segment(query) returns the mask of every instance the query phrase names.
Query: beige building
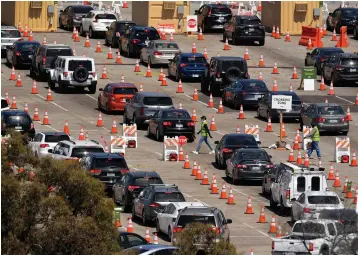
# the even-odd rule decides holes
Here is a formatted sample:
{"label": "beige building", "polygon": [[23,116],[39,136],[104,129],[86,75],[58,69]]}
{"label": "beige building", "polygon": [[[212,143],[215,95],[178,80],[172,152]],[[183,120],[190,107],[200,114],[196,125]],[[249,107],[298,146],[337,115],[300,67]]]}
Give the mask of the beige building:
{"label": "beige building", "polygon": [[12,25],[17,27],[20,23],[24,30],[25,25],[34,32],[39,31],[37,32],[56,31],[57,29],[57,4],[55,4],[55,1],[1,1],[1,22],[7,25]]}

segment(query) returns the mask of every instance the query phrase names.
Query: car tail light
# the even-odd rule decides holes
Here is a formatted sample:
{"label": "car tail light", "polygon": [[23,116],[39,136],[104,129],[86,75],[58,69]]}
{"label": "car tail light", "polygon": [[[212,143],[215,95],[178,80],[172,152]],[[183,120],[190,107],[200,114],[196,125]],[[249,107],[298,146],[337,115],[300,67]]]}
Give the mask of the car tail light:
{"label": "car tail light", "polygon": [[16,52],[16,56],[21,56],[21,53],[20,52]]}
{"label": "car tail light", "polygon": [[238,168],[247,168],[247,165],[238,164],[237,167]]}
{"label": "car tail light", "polygon": [[136,189],[140,188],[140,186],[130,186],[132,185],[128,186],[128,191],[132,191],[131,192]]}
{"label": "car tail light", "polygon": [[187,125],[190,126],[195,126],[195,123],[193,122],[188,122]]}
{"label": "car tail light", "polygon": [[120,156],[124,158],[125,154],[123,153],[119,153]]}
{"label": "car tail light", "polygon": [[136,44],[140,42],[141,41],[137,39],[133,39],[132,42],[134,44]]}
{"label": "car tail light", "polygon": [[40,144],[40,148],[44,148],[49,147],[49,144]]}
{"label": "car tail light", "polygon": [[208,13],[208,17],[210,17],[212,13],[212,12],[211,8]]}
{"label": "car tail light", "polygon": [[336,70],[339,71],[343,70],[343,68],[340,64],[339,66],[336,66]]}
{"label": "car tail light", "polygon": [[232,151],[232,150],[227,148],[223,148],[222,152],[227,153],[231,153]]}
{"label": "car tail light", "polygon": [[156,55],[164,55],[160,52],[156,51],[155,50],[153,54]]}
{"label": "car tail light", "polygon": [[290,189],[287,189],[286,192],[286,199],[290,200]]}
{"label": "car tail light", "polygon": [[220,78],[221,77],[221,73],[219,72],[216,73],[217,78]]}
{"label": "car tail light", "polygon": [[152,203],[148,206],[153,207],[160,207],[161,205],[157,203]]}
{"label": "car tail light", "polygon": [[65,77],[68,77],[69,72],[68,74],[68,72],[65,72],[63,73]]}
{"label": "car tail light", "polygon": [[326,60],[328,58],[326,57],[321,57],[320,60],[322,62]]}
{"label": "car tail light", "polygon": [[181,227],[181,226],[177,226],[173,228],[173,233],[178,233],[183,232],[184,228]]}
{"label": "car tail light", "polygon": [[146,108],[142,107],[140,109],[140,115],[144,115],[144,109]]}
{"label": "car tail light", "polygon": [[272,241],[272,250],[276,249],[275,248],[275,243],[276,242]]}
{"label": "car tail light", "polygon": [[128,173],[126,172],[130,172],[130,170],[126,169],[122,169],[119,171],[123,174]]}
{"label": "car tail light", "polygon": [[275,166],[273,164],[269,164],[268,166],[267,164],[265,168],[273,168]]}
{"label": "car tail light", "polygon": [[43,65],[46,65],[46,57],[43,57],[42,60]]}
{"label": "car tail light", "polygon": [[214,227],[213,230],[217,233],[215,234],[220,234],[221,232],[219,227]]}
{"label": "car tail light", "polygon": [[98,21],[98,19],[94,19],[93,22],[93,23],[97,23]]}
{"label": "car tail light", "polygon": [[[35,124],[31,123],[30,128],[30,130],[34,129],[34,125]],[[6,125],[5,126],[6,128]]]}
{"label": "car tail light", "polygon": [[95,78],[96,76],[96,72],[92,72],[92,77]]}
{"label": "car tail light", "polygon": [[304,213],[310,213],[310,208],[304,208]]}
{"label": "car tail light", "polygon": [[342,118],[342,122],[349,122],[349,120],[348,116],[344,116],[346,117]]}
{"label": "car tail light", "polygon": [[97,175],[101,174],[101,170],[99,169],[94,169],[90,170],[90,173],[93,175]]}
{"label": "car tail light", "polygon": [[314,249],[314,247],[313,242],[309,242],[309,251],[313,251]]}
{"label": "car tail light", "polygon": [[181,63],[180,66],[180,67],[184,67],[189,65],[185,63]]}
{"label": "car tail light", "polygon": [[24,41],[24,38],[21,38],[17,41]]}
{"label": "car tail light", "polygon": [[163,126],[171,126],[172,124],[172,123],[168,121],[164,121],[166,122],[163,122]]}
{"label": "car tail light", "polygon": [[135,148],[136,146],[136,141],[134,140],[129,140],[128,143],[128,147],[131,148]]}
{"label": "car tail light", "polygon": [[246,95],[247,93],[246,92],[242,92],[242,95]]}
{"label": "car tail light", "polygon": [[325,118],[319,117],[317,117],[316,121],[319,123],[321,123],[325,121]]}

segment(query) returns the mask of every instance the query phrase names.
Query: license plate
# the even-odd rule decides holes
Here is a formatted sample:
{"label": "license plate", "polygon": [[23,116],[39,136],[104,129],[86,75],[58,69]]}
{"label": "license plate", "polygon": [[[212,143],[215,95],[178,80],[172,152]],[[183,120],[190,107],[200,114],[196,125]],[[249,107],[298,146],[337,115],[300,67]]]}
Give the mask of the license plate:
{"label": "license plate", "polygon": [[199,75],[197,74],[193,74],[192,77],[199,77]]}
{"label": "license plate", "polygon": [[114,173],[107,173],[107,176],[112,177],[116,176],[115,175]]}
{"label": "license plate", "polygon": [[287,252],[283,253],[283,255],[295,255],[295,253],[291,252]]}
{"label": "license plate", "polygon": [[183,126],[183,124],[176,124],[177,129],[178,128],[182,128]]}
{"label": "license plate", "polygon": [[338,120],[331,120],[328,122],[333,123],[338,123]]}
{"label": "license plate", "polygon": [[28,57],[29,59],[33,59],[31,58],[34,56],[30,55]]}
{"label": "license plate", "polygon": [[22,127],[20,126],[15,126],[15,130],[22,130]]}
{"label": "license plate", "polygon": [[259,171],[260,169],[260,167],[253,167],[251,168],[255,171]]}
{"label": "license plate", "polygon": [[351,72],[356,72],[356,69],[355,68],[351,68],[350,71]]}
{"label": "license plate", "polygon": [[224,20],[224,17],[219,17],[219,20],[222,21]]}
{"label": "license plate", "polygon": [[251,32],[254,31],[254,28],[249,28],[250,33]]}
{"label": "license plate", "polygon": [[166,56],[172,56],[172,54],[163,54]]}

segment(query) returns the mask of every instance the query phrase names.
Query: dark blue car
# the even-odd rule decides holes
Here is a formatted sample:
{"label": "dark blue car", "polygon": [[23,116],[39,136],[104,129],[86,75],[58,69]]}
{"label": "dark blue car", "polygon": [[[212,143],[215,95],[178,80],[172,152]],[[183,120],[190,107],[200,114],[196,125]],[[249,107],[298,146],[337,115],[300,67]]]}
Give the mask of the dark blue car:
{"label": "dark blue car", "polygon": [[344,51],[340,48],[330,47],[327,47],[323,48],[317,48],[312,51],[313,52],[308,52],[305,59],[305,66],[314,66],[317,70],[317,75],[321,75],[322,71],[323,62],[327,60],[330,55],[337,53],[344,53]]}
{"label": "dark blue car", "polygon": [[41,45],[39,42],[35,41],[17,41],[7,50],[6,57],[7,63],[12,65],[16,67],[22,65],[30,65],[32,61],[32,58],[37,49]]}
{"label": "dark blue car", "polygon": [[174,59],[170,60],[168,67],[168,76],[174,76],[176,81],[187,79],[200,79],[208,65],[207,61],[202,53],[180,53],[175,56]]}

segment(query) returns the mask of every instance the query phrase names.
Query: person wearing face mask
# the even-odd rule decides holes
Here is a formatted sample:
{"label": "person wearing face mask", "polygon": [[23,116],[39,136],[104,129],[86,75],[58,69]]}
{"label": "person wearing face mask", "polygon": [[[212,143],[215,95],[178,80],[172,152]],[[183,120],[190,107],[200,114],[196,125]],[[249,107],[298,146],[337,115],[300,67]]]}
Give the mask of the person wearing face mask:
{"label": "person wearing face mask", "polygon": [[208,127],[208,125],[206,119],[207,119],[206,116],[202,116],[201,119],[201,127],[198,133],[196,134],[201,134],[201,138],[200,138],[198,146],[196,150],[195,151],[191,151],[193,152],[191,153],[198,154],[201,148],[203,142],[205,142],[211,151],[208,153],[211,154],[215,153],[215,152],[211,146],[208,141],[208,136],[211,138],[213,138]]}

